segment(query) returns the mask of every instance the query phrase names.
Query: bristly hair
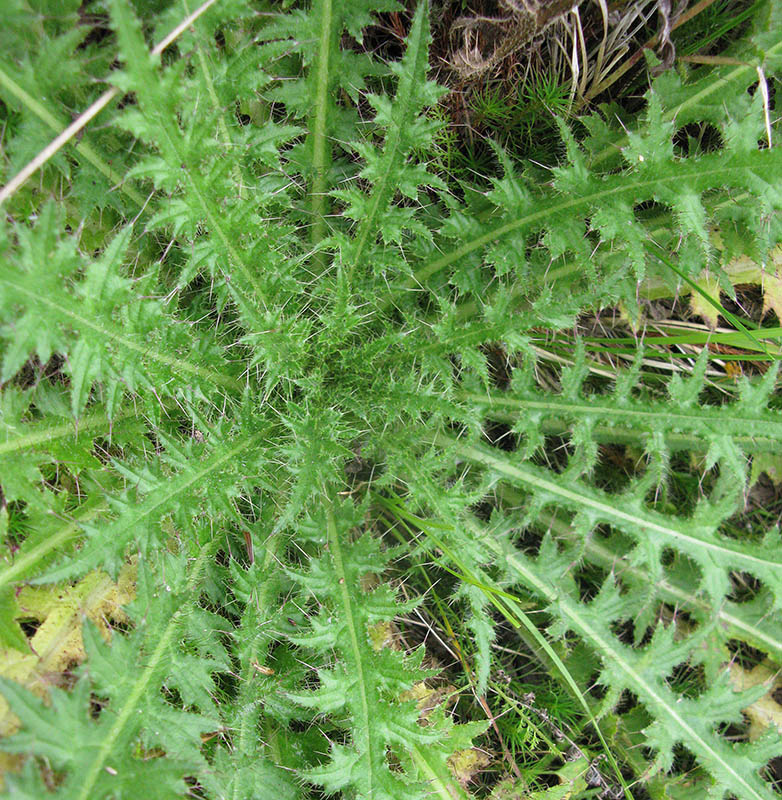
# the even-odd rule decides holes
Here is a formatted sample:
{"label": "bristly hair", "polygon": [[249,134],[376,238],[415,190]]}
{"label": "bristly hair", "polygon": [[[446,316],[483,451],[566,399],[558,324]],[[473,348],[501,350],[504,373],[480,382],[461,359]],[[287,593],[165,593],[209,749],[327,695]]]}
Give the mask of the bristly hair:
{"label": "bristly hair", "polygon": [[[782,441],[776,368],[761,331],[737,327],[763,365],[717,400],[709,388],[709,350],[692,359],[690,377],[666,377],[641,343],[612,374],[578,341],[553,370],[543,369],[541,341],[575,327],[583,312],[617,305],[640,332],[639,283],[697,286],[704,270],[730,292],[726,262],[741,254],[762,267],[782,239],[782,153],[767,91],[782,66],[782,21],[777,3],[759,0],[750,38],[730,63],[663,73],[652,82],[638,115],[600,113],[551,124],[562,157],[553,164],[517,163],[497,141],[490,147],[499,169],[481,190],[440,175],[435,155],[445,119],[432,111],[445,91],[430,75],[430,8],[424,0],[409,14],[393,0],[322,0],[268,14],[241,0],[141,13],[130,0],[112,0],[91,16],[77,0],[10,0],[0,35],[4,172],[15,174],[109,81],[121,100],[8,198],[0,231],[0,647],[2,779],[13,797],[106,798],[192,796],[238,800],[333,796],[371,800],[489,795],[480,768],[510,769],[513,797],[530,789],[489,714],[501,642],[514,635],[579,711],[571,731],[528,713],[550,751],[541,797],[650,795],[774,799],[766,765],[779,754],[778,711],[759,718],[773,679],[754,665],[781,658],[782,547],[774,524],[738,535],[730,520],[744,510],[750,465],[770,464]],[[380,14],[407,30],[400,58],[384,64],[363,41]],[[705,153],[676,146],[692,122],[710,125],[720,143]],[[606,447],[627,453],[621,481],[607,480]],[[461,689],[440,679],[445,657],[462,666]],[[149,44],[176,30],[163,56]]]}

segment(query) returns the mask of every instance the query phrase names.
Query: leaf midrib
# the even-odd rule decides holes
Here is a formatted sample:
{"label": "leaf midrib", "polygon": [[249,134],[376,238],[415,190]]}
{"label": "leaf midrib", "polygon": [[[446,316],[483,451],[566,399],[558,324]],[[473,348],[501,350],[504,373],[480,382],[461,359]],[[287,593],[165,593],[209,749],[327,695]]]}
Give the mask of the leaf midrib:
{"label": "leaf midrib", "polygon": [[96,430],[106,429],[118,421],[133,416],[132,412],[124,409],[110,420],[105,413],[92,413],[80,419],[58,424],[46,424],[46,421],[24,425],[25,428],[32,428],[36,429],[0,443],[0,456],[44,444],[72,434],[76,439],[82,434]]}
{"label": "leaf midrib", "polygon": [[[539,410],[553,414],[570,414],[574,417],[593,416],[615,417],[625,420],[652,420],[664,418],[666,422],[666,428],[674,428],[677,424],[686,425],[693,430],[703,430],[707,423],[717,423],[743,429],[742,436],[746,438],[752,435],[746,430],[747,426],[778,429],[779,440],[782,440],[782,417],[779,422],[772,419],[759,419],[748,416],[734,416],[722,413],[722,407],[698,407],[698,413],[689,414],[679,410],[644,410],[631,407],[620,407],[597,405],[585,401],[579,404],[555,397],[548,400],[532,400],[524,398],[508,398],[495,395],[491,396],[465,392],[462,399],[491,408],[502,406],[514,409],[521,413],[532,410]],[[774,433],[758,433],[771,438]]]}
{"label": "leaf midrib", "polygon": [[[676,167],[676,174],[633,181],[634,175],[625,173],[604,178],[606,182],[618,185],[558,202],[549,201],[544,207],[499,226],[469,241],[418,269],[412,278],[400,285],[399,290],[410,289],[423,284],[432,275],[461,258],[489,244],[507,234],[556,214],[600,201],[610,197],[630,192],[637,194],[644,189],[689,179],[701,180],[705,177],[735,173],[743,173],[764,166],[761,160],[779,158],[776,149],[753,152],[745,155],[758,162],[757,166],[719,164],[726,159],[718,155],[688,159],[669,166]],[[718,163],[714,168],[705,166],[709,161]],[[537,198],[536,203],[545,203],[545,199]]]}
{"label": "leaf midrib", "polygon": [[318,247],[326,234],[325,208],[328,184],[326,171],[329,165],[327,130],[328,115],[332,41],[334,34],[334,20],[332,0],[321,0],[320,5],[322,13],[315,74],[315,87],[314,118],[312,128],[313,148],[311,196],[310,201],[313,220],[311,238],[314,247]]}
{"label": "leaf midrib", "polygon": [[339,535],[331,501],[325,501],[326,508],[328,537],[331,552],[340,589],[340,598],[343,606],[350,639],[350,644],[356,671],[356,681],[360,698],[360,710],[361,718],[359,728],[363,733],[369,792],[367,797],[372,797],[374,789],[374,760],[372,750],[372,738],[370,730],[369,701],[367,695],[362,654],[356,627],[350,590],[345,572]]}
{"label": "leaf midrib", "polygon": [[507,476],[560,497],[578,507],[588,507],[600,513],[605,520],[615,519],[630,524],[639,529],[656,532],[669,539],[682,540],[723,556],[728,555],[735,560],[735,569],[743,563],[749,572],[762,567],[764,572],[773,566],[782,567],[782,560],[775,560],[768,556],[763,557],[750,554],[741,549],[741,545],[732,546],[728,541],[713,542],[673,528],[651,519],[651,511],[647,517],[629,513],[589,495],[586,491],[581,493],[568,489],[520,467],[505,462],[483,449],[476,446],[460,444],[444,434],[437,437],[438,441],[456,446],[460,454],[469,459],[485,465]]}
{"label": "leaf midrib", "polygon": [[[396,158],[401,145],[401,137],[403,125],[407,124],[413,102],[415,84],[410,74],[405,74],[400,82],[393,109],[392,124],[385,141],[383,153],[384,169],[380,180],[375,184],[371,197],[369,211],[361,223],[356,238],[357,245],[353,260],[354,265],[359,263],[370,234],[374,226],[380,203],[386,195],[388,185],[396,165]],[[424,26],[422,22],[425,3],[421,2],[415,18],[413,29],[407,40],[407,47],[403,63],[407,61],[408,56],[412,53],[412,75],[418,75],[421,71],[420,59],[422,53],[428,57],[427,47],[422,47]]]}
{"label": "leaf midrib", "polygon": [[42,295],[36,293],[24,286],[6,278],[0,278],[0,283],[10,287],[32,299],[37,303],[44,305],[76,323],[78,327],[87,328],[118,344],[131,352],[138,353],[170,368],[203,378],[213,383],[234,391],[242,391],[242,384],[228,377],[178,358],[157,351],[146,345],[142,346],[125,336],[99,324],[80,314],[64,305]]}
{"label": "leaf midrib", "polygon": [[[127,698],[118,713],[115,721],[98,750],[92,766],[85,777],[78,795],[78,800],[88,800],[99,775],[114,745],[133,714],[140,700],[144,694],[159,664],[170,645],[182,616],[188,612],[190,605],[183,603],[171,617],[161,635],[155,648],[143,665]],[[203,546],[194,565],[184,592],[185,596],[191,594],[200,576],[202,568],[216,546],[216,541],[212,541]]]}

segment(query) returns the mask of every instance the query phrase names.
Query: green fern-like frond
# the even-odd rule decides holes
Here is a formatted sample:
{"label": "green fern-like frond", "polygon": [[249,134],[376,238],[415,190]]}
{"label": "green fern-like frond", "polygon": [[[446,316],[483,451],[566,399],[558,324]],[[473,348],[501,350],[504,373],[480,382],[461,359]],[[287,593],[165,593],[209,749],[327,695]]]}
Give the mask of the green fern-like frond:
{"label": "green fern-like frond", "polygon": [[[84,628],[89,659],[87,668],[71,692],[53,688],[50,707],[9,681],[3,681],[4,694],[25,727],[23,731],[3,741],[6,752],[34,753],[46,758],[66,777],[59,790],[62,797],[74,798],[132,794],[137,791],[182,793],[184,776],[207,767],[196,744],[200,735],[219,726],[209,693],[215,689],[210,675],[228,668],[228,662],[177,652],[186,616],[194,612],[191,594],[198,593],[204,567],[213,550],[212,544],[204,544],[188,571],[182,572],[182,564],[169,559],[167,575],[142,575],[138,585],[136,621],[146,620],[131,637],[116,637],[108,647],[92,627]],[[202,713],[182,711],[166,701],[160,691],[165,686],[184,694]],[[89,715],[91,696],[98,697],[110,710],[95,721]],[[19,784],[20,790],[34,791],[35,778]],[[138,742],[136,755],[131,755],[133,742]],[[149,757],[156,752],[167,757]]]}
{"label": "green fern-like frond", "polygon": [[138,291],[151,292],[155,283],[153,274],[133,282],[120,268],[129,242],[129,231],[116,236],[98,260],[92,261],[80,276],[81,258],[72,237],[60,238],[56,208],[52,204],[45,206],[34,230],[17,227],[18,250],[3,276],[3,315],[14,320],[12,345],[4,350],[2,381],[9,381],[31,355],[46,363],[55,352],[65,355],[71,379],[71,405],[76,416],[84,409],[95,381],[104,381],[110,415],[123,391],[144,385],[167,392],[174,390],[174,381],[187,394],[214,393],[241,386],[224,368],[225,363],[214,345],[192,339],[185,327],[164,324],[167,317],[161,301],[139,299]]}
{"label": "green fern-like frond", "polygon": [[539,558],[534,562],[521,554],[510,555],[508,563],[524,583],[551,602],[560,635],[572,629],[599,653],[604,665],[600,680],[612,689],[614,699],[626,687],[642,700],[656,721],[646,732],[648,744],[658,750],[654,768],[671,769],[673,745],[682,741],[716,780],[720,795],[729,790],[740,796],[768,799],[774,795],[757,774],[772,755],[777,744],[770,738],[761,746],[729,745],[716,732],[717,723],[740,720],[740,711],[766,690],[743,694],[735,692],[727,680],[724,668],[709,689],[695,700],[673,694],[666,681],[672,669],[697,650],[699,635],[693,641],[686,638],[675,641],[673,628],[658,627],[650,643],[641,651],[629,648],[618,640],[611,631],[610,624],[633,615],[632,601],[625,598],[610,578],[593,602],[586,605],[576,600],[563,584],[560,558],[554,556],[556,548],[551,539],[546,539]]}
{"label": "green fern-like frond", "polygon": [[[291,696],[300,705],[333,714],[348,713],[352,741],[345,745],[332,744],[329,761],[307,772],[307,779],[323,786],[327,793],[354,787],[360,796],[382,798],[423,796],[425,785],[408,782],[416,777],[416,770],[406,781],[391,771],[386,750],[418,748],[426,752],[426,747],[447,735],[442,725],[435,729],[420,726],[415,702],[400,698],[414,683],[427,677],[427,672],[420,669],[421,656],[407,658],[388,647],[377,649],[371,643],[370,628],[391,619],[411,604],[400,604],[389,587],[380,586],[364,594],[361,581],[369,574],[382,572],[390,554],[380,551],[377,540],[365,534],[352,542],[350,533],[361,521],[361,510],[326,502],[323,513],[309,522],[321,537],[325,535],[328,550],[320,557],[310,560],[307,570],[291,573],[306,595],[322,598],[327,603],[310,621],[310,629],[290,638],[294,642],[325,654],[334,649],[340,656],[340,662],[331,668],[318,670],[318,689]],[[441,762],[462,743],[463,737],[456,737],[453,746],[440,756]]]}

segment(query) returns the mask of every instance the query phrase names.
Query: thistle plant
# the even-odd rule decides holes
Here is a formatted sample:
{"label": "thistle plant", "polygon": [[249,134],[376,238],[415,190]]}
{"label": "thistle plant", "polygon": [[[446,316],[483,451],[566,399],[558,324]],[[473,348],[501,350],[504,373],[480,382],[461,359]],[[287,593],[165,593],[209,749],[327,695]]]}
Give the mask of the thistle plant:
{"label": "thistle plant", "polygon": [[[736,681],[736,653],[746,646],[779,664],[782,548],[777,529],[736,538],[724,527],[744,506],[751,458],[774,452],[782,440],[775,365],[767,363],[719,404],[705,388],[706,350],[687,379],[674,376],[662,394],[642,380],[643,351],[609,384],[595,385],[582,346],[553,382],[542,380],[536,343],[542,333],[572,329],[581,312],[618,304],[640,325],[637,285],[645,278],[672,285],[708,270],[732,292],[723,264],[741,253],[761,264],[780,237],[782,156],[771,101],[757,80],[772,81],[782,65],[782,20],[775,2],[760,7],[735,63],[657,77],[632,125],[594,114],[573,127],[559,120],[562,161],[520,170],[497,144],[498,171],[487,191],[455,191],[429,162],[444,120],[432,111],[445,90],[429,79],[430,10],[424,0],[408,15],[403,54],[388,64],[373,57],[363,38],[381,13],[401,10],[393,0],[318,0],[286,10],[232,0],[194,7],[174,2],[152,16],[126,0],[95,4],[12,1],[2,31],[3,168],[8,181],[110,83],[117,98],[24,184],[5,193],[0,242],[0,469],[1,752],[5,790],[13,797],[394,798],[461,798],[490,793],[457,768],[493,735],[483,705],[416,702],[439,681],[441,666],[405,618],[426,609],[429,598],[414,591],[414,566],[435,561],[470,641],[465,657],[476,698],[492,684],[493,647],[508,620],[577,700],[584,720],[576,768],[562,750],[553,768],[577,796],[774,798],[768,762],[781,751],[775,723],[746,732],[742,716],[770,692],[771,684]],[[682,452],[699,454],[700,482],[684,508],[664,504],[672,463]],[[599,460],[605,443],[633,446],[637,467],[620,491],[606,489]],[[677,130],[696,121],[719,131],[721,147],[685,156],[673,148]],[[602,576],[594,597],[584,597],[576,578],[583,563]],[[550,435],[566,437],[566,453],[548,459]],[[692,772],[676,770],[681,752],[692,756]],[[604,756],[600,768],[585,757],[591,746]],[[530,711],[543,739],[557,737]],[[749,599],[734,594],[739,579],[749,585]]]}

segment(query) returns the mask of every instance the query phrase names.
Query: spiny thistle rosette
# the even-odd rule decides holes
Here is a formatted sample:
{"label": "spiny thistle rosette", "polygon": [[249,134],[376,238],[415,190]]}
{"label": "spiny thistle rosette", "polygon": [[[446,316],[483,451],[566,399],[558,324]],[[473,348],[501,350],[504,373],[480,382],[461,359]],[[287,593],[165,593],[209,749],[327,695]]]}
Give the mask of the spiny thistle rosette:
{"label": "spiny thistle rosette", "polygon": [[[752,31],[730,63],[685,75],[671,70],[653,81],[642,114],[619,125],[609,113],[561,124],[562,160],[548,169],[515,163],[497,146],[501,173],[486,192],[446,183],[427,161],[441,123],[432,111],[445,90],[429,79],[430,12],[424,1],[407,18],[403,54],[386,64],[361,39],[380,13],[400,10],[393,0],[321,0],[285,12],[232,0],[205,5],[161,55],[151,49],[195,9],[176,2],[141,23],[127,0],[96,4],[91,24],[75,0],[10,1],[0,34],[5,178],[10,179],[110,82],[121,98],[7,200],[0,235],[0,469],[3,560],[0,566],[1,748],[5,791],[15,798],[257,797],[466,798],[473,795],[455,766],[489,726],[478,703],[457,720],[446,704],[423,712],[414,689],[439,680],[426,644],[393,621],[427,605],[400,580],[413,559],[435,560],[451,577],[439,590],[462,615],[473,640],[466,651],[476,696],[486,693],[503,598],[522,595],[555,663],[580,679],[589,737],[608,746],[603,796],[774,798],[768,763],[782,751],[778,712],[750,735],[736,735],[771,683],[741,689],[732,670],[738,645],[778,664],[782,658],[782,542],[771,521],[764,536],[730,536],[725,523],[743,509],[750,459],[782,447],[775,366],[741,384],[723,404],[705,397],[706,350],[690,376],[650,390],[642,380],[643,353],[597,392],[580,346],[556,384],[538,380],[539,333],[572,328],[581,311],[620,304],[638,320],[637,285],[647,275],[674,282],[658,251],[693,279],[739,253],[762,262],[781,238],[782,148],[768,90],[782,66],[782,20],[777,3],[759,3]],[[701,484],[685,506],[660,502],[680,453],[700,454]],[[619,491],[600,481],[600,443],[633,444],[638,468]],[[698,122],[720,134],[711,153],[680,147],[678,132]],[[390,536],[389,512],[431,531],[402,546]],[[552,429],[569,439],[568,453],[549,465],[542,455]],[[597,568],[603,586],[589,599],[576,579],[583,564]],[[508,353],[509,381],[497,382],[488,350]],[[511,448],[485,434],[497,420],[508,426]],[[702,675],[696,692],[675,679],[685,670]],[[750,599],[735,596],[737,575],[753,586]],[[576,265],[559,284],[549,276],[563,265]],[[566,797],[572,782],[544,795]]]}

